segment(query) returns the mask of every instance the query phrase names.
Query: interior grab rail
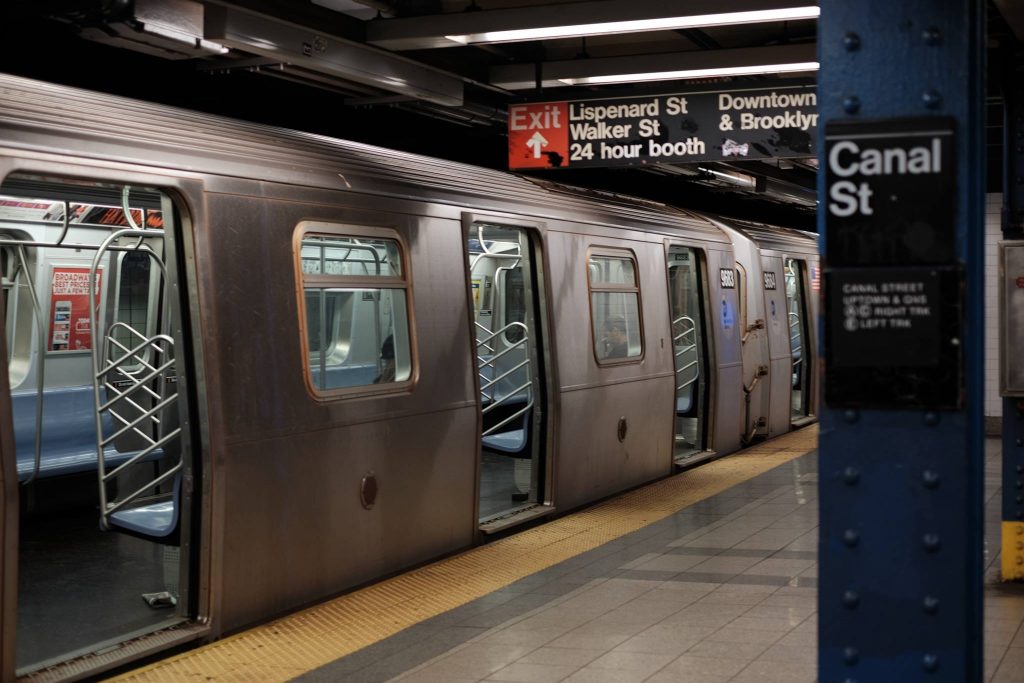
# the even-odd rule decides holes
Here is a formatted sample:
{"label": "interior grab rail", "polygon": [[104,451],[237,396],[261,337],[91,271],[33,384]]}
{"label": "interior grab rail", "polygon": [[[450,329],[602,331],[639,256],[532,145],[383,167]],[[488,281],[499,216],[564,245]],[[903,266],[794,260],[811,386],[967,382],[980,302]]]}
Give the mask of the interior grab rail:
{"label": "interior grab rail", "polygon": [[[90,303],[90,327],[94,335],[91,353],[95,408],[96,440],[101,528],[111,528],[111,515],[177,476],[184,469],[181,457],[164,471],[132,492],[110,499],[107,485],[128,468],[162,449],[167,453],[169,444],[182,435],[180,425],[163,433],[162,413],[179,402],[175,369],[174,340],[170,335],[158,333],[150,337],[124,323],[115,320],[98,340],[96,333],[99,328],[99,304]],[[89,292],[96,291],[99,266],[107,251],[122,250],[114,246],[120,239],[135,239],[130,250],[147,253],[160,269],[162,286],[166,287],[167,277],[166,266],[158,254],[146,243],[147,239],[164,240],[163,231],[139,228],[126,210],[128,221],[133,227],[112,232],[97,248],[89,272]],[[141,438],[144,446],[108,472],[106,448],[130,432]],[[170,302],[165,291],[161,325],[170,325]],[[104,414],[111,416],[112,434],[104,436]],[[119,333],[128,335],[131,341],[124,343],[116,338]],[[113,348],[121,351],[120,358],[112,359]],[[127,198],[127,187],[123,194]]]}
{"label": "interior grab rail", "polygon": [[[484,258],[505,259],[515,259],[517,260],[522,258],[520,246],[518,244],[515,252],[506,253],[492,252],[488,247],[483,237],[483,225],[477,225],[477,239],[482,251],[474,257],[470,264],[470,272],[474,272],[475,267],[480,260]],[[519,263],[514,263],[510,268],[516,267]]]}
{"label": "interior grab rail", "polygon": [[[488,404],[482,408],[482,414],[487,414],[502,405],[506,404],[514,397],[525,391],[527,398],[525,405],[483,432],[482,437],[494,434],[510,423],[526,414],[534,405],[533,390],[533,381],[530,369],[529,350],[529,330],[523,322],[512,322],[493,332],[478,323],[477,328],[488,333],[484,336],[478,336],[476,341],[478,352],[477,357],[481,396]],[[520,348],[526,352],[526,358],[498,376],[487,377],[484,369],[491,366],[492,371],[497,371],[496,361]],[[526,381],[512,390],[498,396],[497,392],[487,393],[502,380],[519,371],[525,371]],[[493,340],[506,334],[510,328],[518,328],[522,330],[522,338],[495,354]],[[492,353],[487,357],[478,351],[482,348]]]}
{"label": "interior grab rail", "polygon": [[[676,365],[676,391],[679,392],[693,384],[698,380],[700,375],[699,358],[680,366],[680,359],[686,354],[696,349],[697,345],[696,338],[696,323],[691,317],[684,315],[672,321],[672,329],[683,329],[673,337],[673,345],[681,347],[674,354]],[[682,374],[691,368],[696,368],[693,377],[679,383]]]}
{"label": "interior grab rail", "polygon": [[[802,336],[800,326],[800,316],[796,313],[790,312],[788,315],[790,332],[791,350],[791,354],[793,359],[792,364],[794,370],[802,363],[802,345],[800,342]],[[795,334],[793,331],[794,326],[797,328]],[[796,357],[799,352],[801,357]],[[793,342],[797,342],[795,346]]]}

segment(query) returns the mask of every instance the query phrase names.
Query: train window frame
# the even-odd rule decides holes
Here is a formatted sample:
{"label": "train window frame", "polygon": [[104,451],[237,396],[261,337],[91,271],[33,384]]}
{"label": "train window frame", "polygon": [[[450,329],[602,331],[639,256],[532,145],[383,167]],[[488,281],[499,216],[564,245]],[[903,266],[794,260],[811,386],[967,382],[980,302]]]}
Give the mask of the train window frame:
{"label": "train window frame", "polygon": [[[499,327],[506,327],[513,322],[526,323],[527,313],[525,298],[525,288],[522,259],[520,259],[514,267],[499,267],[496,272],[500,274],[500,281],[497,285],[498,290],[501,295]],[[521,298],[521,305],[519,309],[521,316],[514,319],[510,318],[512,286],[510,284],[510,276],[514,273],[518,273],[518,294]],[[521,327],[516,334],[513,329],[506,329],[502,336],[507,344],[513,345],[520,341],[522,334]]]}
{"label": "train window frame", "polygon": [[[158,309],[160,303],[159,298],[161,275],[160,268],[153,268],[153,259],[146,251],[118,252],[115,257],[115,280],[107,291],[114,299],[112,309],[115,321],[126,323],[148,339],[154,336],[160,313]],[[123,286],[127,278],[125,262],[129,256],[139,256],[145,256],[140,261],[147,263],[145,319],[141,322],[143,329],[139,329],[122,319],[123,309]],[[135,373],[143,368],[143,363],[150,363],[151,350],[147,348],[143,350],[139,363],[121,365],[127,373]],[[122,357],[125,353],[111,343],[108,352],[114,361]],[[137,347],[138,341],[131,336],[118,340],[129,348]]]}
{"label": "train window frame", "polygon": [[744,335],[750,328],[750,323],[747,317],[748,303],[748,298],[746,288],[748,279],[746,269],[738,260],[735,262],[736,280],[737,278],[736,287],[739,309],[740,330]]}
{"label": "train window frame", "polygon": [[[638,257],[632,249],[618,247],[592,246],[587,249],[586,260],[586,273],[588,307],[590,318],[591,352],[597,365],[601,367],[611,367],[626,364],[641,363],[645,357],[646,349],[639,263]],[[628,355],[631,348],[627,346],[627,356],[611,358],[601,354],[599,350],[601,339],[598,335],[598,322],[604,323],[606,318],[595,315],[595,294],[620,294],[635,297],[636,313],[636,329],[640,351],[635,355]],[[626,260],[631,261],[634,283],[630,286],[624,283],[606,282],[599,282],[595,284],[593,275],[597,266],[593,259],[598,258]],[[629,330],[627,322],[627,335]]]}
{"label": "train window frame", "polygon": [[[400,232],[390,227],[365,226],[318,221],[302,221],[296,226],[293,236],[293,253],[298,313],[298,326],[304,381],[308,392],[317,401],[330,401],[372,395],[409,392],[418,380],[418,367],[413,309],[413,286],[408,242]],[[322,378],[326,363],[322,349],[312,350],[309,337],[311,321],[308,304],[308,293],[318,291],[324,297],[328,292],[359,294],[362,301],[380,301],[383,291],[401,292],[401,296],[392,298],[391,346],[384,343],[375,348],[374,358],[379,370],[373,381],[331,387],[314,378],[314,365],[320,365]],[[388,274],[317,273],[307,272],[303,264],[303,248],[312,236],[338,240],[370,240],[393,244],[397,255]],[[328,345],[339,367],[348,360],[352,341],[352,322],[348,326],[347,339],[341,340],[343,321],[336,317],[332,334],[333,343]],[[384,378],[391,367],[397,368],[399,380],[389,380]],[[392,355],[394,362],[385,369],[385,355]],[[345,341],[343,350],[340,341]]]}

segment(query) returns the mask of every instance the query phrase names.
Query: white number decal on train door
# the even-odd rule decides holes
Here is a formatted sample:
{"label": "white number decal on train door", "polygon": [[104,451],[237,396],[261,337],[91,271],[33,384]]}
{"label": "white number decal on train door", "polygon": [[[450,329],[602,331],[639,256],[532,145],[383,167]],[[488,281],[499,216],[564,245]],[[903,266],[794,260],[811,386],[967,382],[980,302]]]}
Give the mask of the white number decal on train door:
{"label": "white number decal on train door", "polygon": [[735,288],[735,270],[723,268],[720,271],[720,282],[722,288]]}

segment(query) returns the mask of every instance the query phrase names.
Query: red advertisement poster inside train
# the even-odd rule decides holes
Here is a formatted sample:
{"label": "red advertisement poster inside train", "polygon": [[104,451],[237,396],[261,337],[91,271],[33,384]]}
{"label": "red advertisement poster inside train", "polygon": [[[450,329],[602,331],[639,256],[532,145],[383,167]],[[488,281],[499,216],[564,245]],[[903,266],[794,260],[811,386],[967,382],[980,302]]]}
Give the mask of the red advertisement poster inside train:
{"label": "red advertisement poster inside train", "polygon": [[[78,351],[91,349],[92,341],[89,310],[89,268],[63,267],[54,267],[52,275],[49,351]],[[93,300],[95,305],[99,305],[102,279],[102,271],[98,271]]]}

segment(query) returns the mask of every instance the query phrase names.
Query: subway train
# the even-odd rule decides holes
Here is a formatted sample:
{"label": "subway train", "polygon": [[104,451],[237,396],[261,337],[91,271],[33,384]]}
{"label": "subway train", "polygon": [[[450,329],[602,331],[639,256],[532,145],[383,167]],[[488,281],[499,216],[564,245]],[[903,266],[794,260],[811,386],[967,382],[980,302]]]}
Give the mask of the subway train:
{"label": "subway train", "polygon": [[644,200],[8,76],[0,76],[0,258],[8,371],[0,384],[0,469],[3,497],[2,663],[6,674],[91,675],[194,642],[216,638],[550,516],[558,515],[816,420],[816,325],[820,275],[814,234],[707,215]]}

